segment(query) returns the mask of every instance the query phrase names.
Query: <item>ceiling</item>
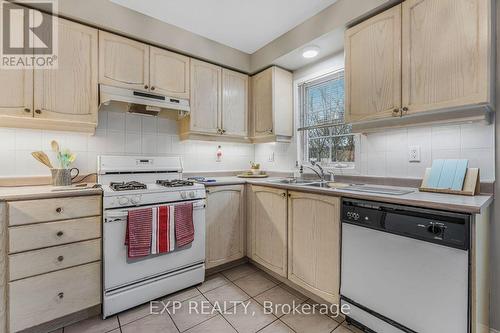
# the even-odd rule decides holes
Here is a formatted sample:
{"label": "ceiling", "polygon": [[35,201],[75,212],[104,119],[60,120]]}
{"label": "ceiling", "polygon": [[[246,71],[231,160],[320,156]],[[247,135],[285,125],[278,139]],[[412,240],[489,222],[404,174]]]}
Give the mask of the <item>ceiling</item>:
{"label": "ceiling", "polygon": [[128,0],[109,0],[115,3],[176,26],[247,53],[251,54],[281,35],[313,16],[338,0],[150,0],[146,1]]}

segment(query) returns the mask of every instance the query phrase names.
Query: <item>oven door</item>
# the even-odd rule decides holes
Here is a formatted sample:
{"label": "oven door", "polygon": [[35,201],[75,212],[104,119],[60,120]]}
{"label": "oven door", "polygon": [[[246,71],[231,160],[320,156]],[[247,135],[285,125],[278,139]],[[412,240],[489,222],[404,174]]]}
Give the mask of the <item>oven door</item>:
{"label": "oven door", "polygon": [[[104,215],[103,241],[104,269],[104,290],[108,291],[136,283],[186,267],[204,262],[205,258],[205,200],[192,201],[193,205],[193,220],[195,232],[194,241],[190,244],[166,254],[157,254],[140,258],[128,259],[127,254],[127,248],[124,244],[127,223],[128,209],[137,209],[138,207],[105,210]],[[141,208],[154,207],[160,205],[151,205],[149,206],[141,206]],[[174,205],[177,203],[170,203],[167,205]]]}

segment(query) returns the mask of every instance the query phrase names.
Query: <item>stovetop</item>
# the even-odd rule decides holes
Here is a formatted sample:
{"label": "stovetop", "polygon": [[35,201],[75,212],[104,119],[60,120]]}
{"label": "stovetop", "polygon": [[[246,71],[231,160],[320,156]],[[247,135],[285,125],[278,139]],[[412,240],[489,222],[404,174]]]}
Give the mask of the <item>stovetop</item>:
{"label": "stovetop", "polygon": [[127,182],[111,182],[109,186],[113,191],[121,191],[140,190],[147,189],[147,185],[143,183],[136,181],[131,181]]}
{"label": "stovetop", "polygon": [[168,180],[156,180],[156,184],[166,187],[182,187],[193,186],[194,184],[194,182],[193,181],[183,180],[178,179],[170,180],[166,179]]}

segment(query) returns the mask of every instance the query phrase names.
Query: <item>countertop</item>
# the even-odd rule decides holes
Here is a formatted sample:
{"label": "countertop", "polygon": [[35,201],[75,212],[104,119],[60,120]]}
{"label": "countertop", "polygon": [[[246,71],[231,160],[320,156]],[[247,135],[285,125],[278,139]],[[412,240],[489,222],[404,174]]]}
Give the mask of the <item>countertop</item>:
{"label": "countertop", "polygon": [[[227,185],[246,184],[246,183],[290,190],[331,195],[357,199],[370,200],[382,202],[427,208],[474,214],[480,214],[493,200],[493,195],[485,195],[467,196],[425,192],[421,192],[415,188],[407,188],[414,191],[408,194],[400,195],[395,195],[355,192],[347,190],[338,189],[314,188],[306,186],[274,183],[268,182],[278,178],[266,178],[262,179],[230,177],[206,177],[217,181],[213,182],[203,183],[207,186],[218,186]],[[379,188],[384,186],[375,185]],[[391,189],[396,187],[387,187]]]}
{"label": "countertop", "polygon": [[98,195],[102,193],[101,188],[91,188],[95,183],[88,183],[86,187],[80,187],[70,186],[66,187],[46,185],[36,186],[26,186],[4,187],[0,187],[0,201],[21,200],[40,199],[47,198],[90,195]]}

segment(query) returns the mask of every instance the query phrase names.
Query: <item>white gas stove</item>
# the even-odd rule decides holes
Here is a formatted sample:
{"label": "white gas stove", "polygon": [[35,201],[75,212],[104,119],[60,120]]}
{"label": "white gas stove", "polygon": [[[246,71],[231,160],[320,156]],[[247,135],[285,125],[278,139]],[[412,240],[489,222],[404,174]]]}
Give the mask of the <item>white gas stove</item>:
{"label": "white gas stove", "polygon": [[[138,305],[204,281],[205,267],[205,200],[206,194],[204,185],[182,180],[182,159],[178,157],[98,156],[98,180],[104,192],[103,207],[104,226],[103,231],[103,318]],[[167,254],[154,254],[134,260],[127,257],[127,249],[124,243],[129,210],[167,205],[172,206],[190,201],[193,205],[193,223],[195,230],[194,241],[187,246],[179,248]]]}

